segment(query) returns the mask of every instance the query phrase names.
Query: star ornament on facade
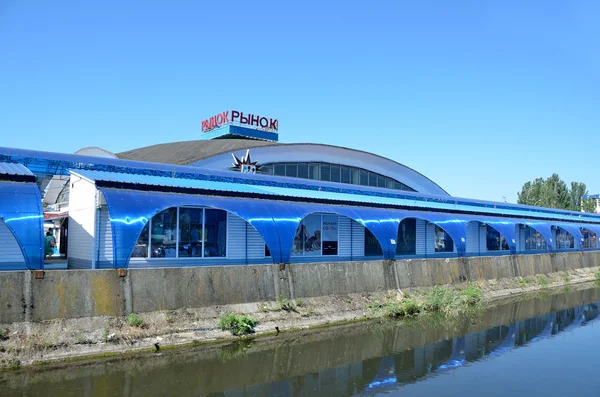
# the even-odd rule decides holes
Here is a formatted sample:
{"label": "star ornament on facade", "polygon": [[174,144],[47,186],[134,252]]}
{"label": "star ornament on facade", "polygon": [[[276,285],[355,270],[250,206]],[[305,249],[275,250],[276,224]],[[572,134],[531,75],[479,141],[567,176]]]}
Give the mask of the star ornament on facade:
{"label": "star ornament on facade", "polygon": [[250,173],[254,174],[260,171],[261,167],[260,165],[257,165],[257,162],[252,162],[250,156],[250,152],[248,148],[245,155],[241,159],[237,158],[232,152],[232,156],[234,161],[231,167],[232,170],[236,170],[243,173]]}

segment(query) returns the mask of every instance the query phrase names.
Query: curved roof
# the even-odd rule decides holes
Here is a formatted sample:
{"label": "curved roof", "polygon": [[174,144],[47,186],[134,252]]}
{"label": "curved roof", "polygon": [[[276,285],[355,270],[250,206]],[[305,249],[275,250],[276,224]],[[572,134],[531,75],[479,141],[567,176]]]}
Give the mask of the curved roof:
{"label": "curved roof", "polygon": [[352,166],[357,166],[390,177],[408,185],[418,191],[425,193],[444,195],[449,195],[446,191],[430,179],[409,167],[388,158],[364,151],[332,145],[307,143],[295,143],[285,144],[274,142],[245,139],[216,139],[212,140],[199,140],[168,143],[153,145],[116,154],[119,158],[124,159],[182,165],[189,165],[212,169],[223,169],[227,168],[231,159],[229,154],[253,148],[262,148],[257,152],[261,157],[259,161],[263,163],[285,161],[321,161]]}
{"label": "curved roof", "polygon": [[245,139],[216,139],[212,140],[199,140],[168,143],[153,145],[120,153],[117,153],[117,157],[123,159],[153,162],[168,164],[187,165],[220,154],[245,149],[264,146],[279,145],[281,144],[274,142]]}

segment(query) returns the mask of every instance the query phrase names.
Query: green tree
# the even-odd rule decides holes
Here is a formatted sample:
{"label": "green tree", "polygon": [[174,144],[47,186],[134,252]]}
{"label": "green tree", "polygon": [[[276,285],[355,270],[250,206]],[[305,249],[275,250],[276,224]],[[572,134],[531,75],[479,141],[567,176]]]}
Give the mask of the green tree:
{"label": "green tree", "polygon": [[587,189],[585,183],[577,182],[571,182],[570,198],[571,204],[570,209],[575,210],[581,210],[582,206],[582,196],[587,195]]}
{"label": "green tree", "polygon": [[536,178],[535,180],[530,182],[526,182],[523,186],[521,192],[517,193],[518,195],[518,203],[521,204],[539,206],[541,205],[542,189],[543,184],[544,186],[544,178]]}
{"label": "green tree", "polygon": [[595,200],[582,200],[582,196],[588,194],[585,183],[577,182],[572,182],[570,187],[555,173],[548,178],[537,178],[533,181],[527,182],[522,186],[521,192],[518,192],[518,203],[521,204],[569,210],[578,211],[595,212]]}
{"label": "green tree", "polygon": [[582,210],[585,212],[596,212],[596,199],[594,198],[590,199],[588,199],[582,200]]}

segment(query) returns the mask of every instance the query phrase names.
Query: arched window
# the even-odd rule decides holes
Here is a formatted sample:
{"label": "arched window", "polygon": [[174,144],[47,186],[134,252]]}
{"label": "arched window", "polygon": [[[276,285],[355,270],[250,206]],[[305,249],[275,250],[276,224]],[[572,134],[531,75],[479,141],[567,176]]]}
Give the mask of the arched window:
{"label": "arched window", "polygon": [[204,208],[172,207],[158,213],[146,224],[139,237],[132,254],[132,258],[188,258],[225,257],[227,244],[227,213],[223,210]]}

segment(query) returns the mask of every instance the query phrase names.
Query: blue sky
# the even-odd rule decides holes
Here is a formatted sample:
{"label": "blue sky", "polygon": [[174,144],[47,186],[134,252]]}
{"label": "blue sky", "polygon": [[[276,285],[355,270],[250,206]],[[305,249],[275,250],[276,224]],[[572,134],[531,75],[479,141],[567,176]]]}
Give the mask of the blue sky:
{"label": "blue sky", "polygon": [[312,142],[342,145],[383,155],[418,170],[456,196],[514,202],[523,182],[557,173],[566,181],[585,181],[591,193],[600,193],[598,170],[600,110],[600,3],[593,1],[476,1],[304,2],[105,1],[101,2],[0,0],[0,146],[70,152],[89,145],[118,152],[152,144],[200,138],[201,119],[231,108],[278,119],[282,142]]}

